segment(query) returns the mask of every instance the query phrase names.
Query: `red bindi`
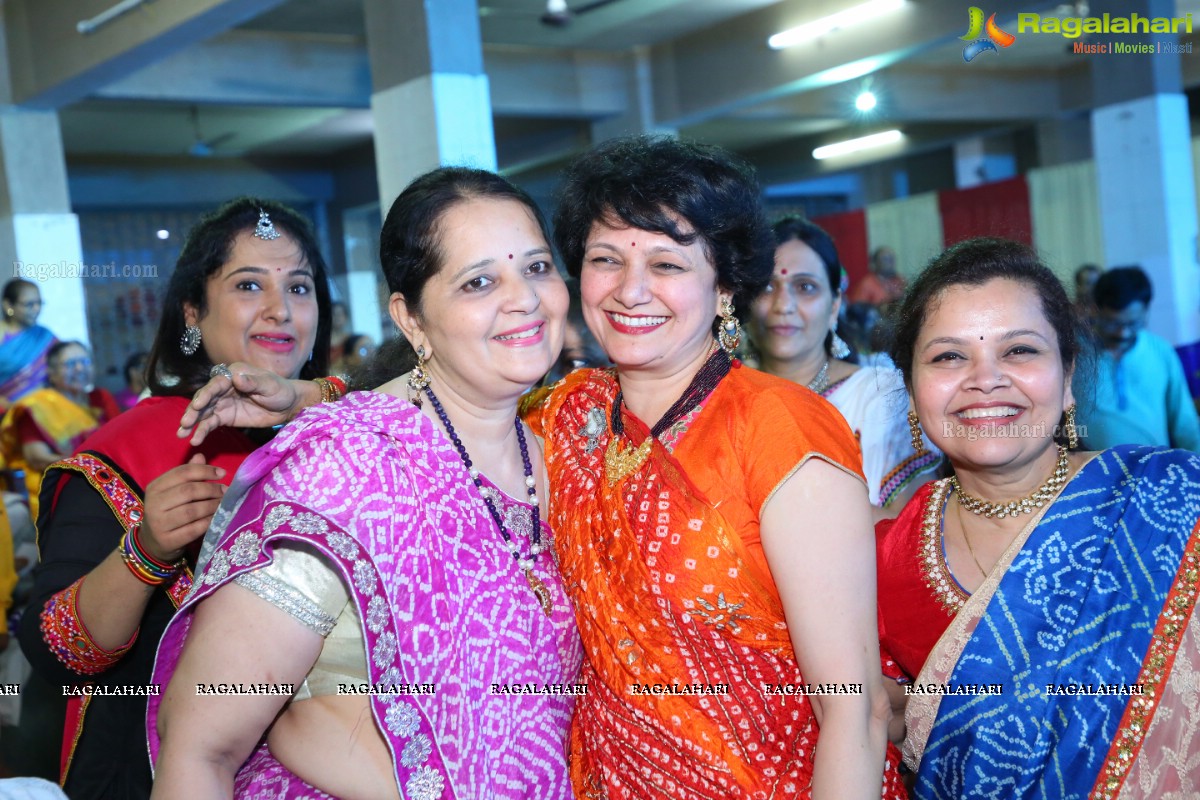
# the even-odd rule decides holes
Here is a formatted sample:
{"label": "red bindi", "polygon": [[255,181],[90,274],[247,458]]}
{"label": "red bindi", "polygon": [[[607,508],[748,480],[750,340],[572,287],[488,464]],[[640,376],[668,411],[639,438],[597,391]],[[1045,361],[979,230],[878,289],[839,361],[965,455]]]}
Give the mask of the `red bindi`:
{"label": "red bindi", "polygon": [[788,273],[789,272],[785,269],[782,269],[781,272],[782,275],[786,276]]}
{"label": "red bindi", "polygon": [[511,260],[514,258],[513,254],[508,254],[508,259]]}
{"label": "red bindi", "polygon": [[636,242],[631,242],[631,247],[636,247]]}

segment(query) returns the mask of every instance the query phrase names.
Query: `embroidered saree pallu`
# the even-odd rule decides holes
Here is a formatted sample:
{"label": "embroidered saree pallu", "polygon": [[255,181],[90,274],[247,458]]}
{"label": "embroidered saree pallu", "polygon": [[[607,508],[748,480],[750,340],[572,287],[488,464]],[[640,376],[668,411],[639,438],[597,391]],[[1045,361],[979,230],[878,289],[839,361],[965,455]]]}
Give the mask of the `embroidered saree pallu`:
{"label": "embroidered saree pallu", "polygon": [[[1032,530],[1007,569],[979,589],[995,592],[978,604],[968,600],[927,661],[918,683],[943,680],[950,685],[1003,685],[1002,693],[944,695],[922,713],[936,715],[927,739],[911,749],[920,760],[915,796],[932,800],[944,798],[1180,798],[1200,796],[1200,651],[1193,611],[1200,573],[1200,455],[1141,447],[1120,447],[1101,453],[1082,468]],[[952,636],[956,625],[964,625],[968,635]]]}
{"label": "embroidered saree pallu", "polygon": [[[425,685],[436,687],[432,693],[371,695],[372,718],[392,754],[397,789],[413,800],[443,798],[570,798],[564,745],[574,699],[571,695],[517,695],[491,692],[494,683],[566,684],[575,682],[580,656],[571,610],[548,558],[537,564],[554,606],[546,616],[500,538],[489,513],[450,442],[411,404],[380,393],[353,393],[338,404],[311,408],[244,463],[207,536],[194,591],[164,635],[154,677],[165,686],[177,662],[197,603],[231,581],[270,562],[276,546],[299,542],[316,551],[340,576],[361,626],[367,685],[379,687]],[[239,770],[236,796],[254,798],[325,797],[281,765],[263,744]],[[153,758],[157,758],[157,697],[151,705],[147,723]]]}
{"label": "embroidered saree pallu", "polygon": [[[737,504],[755,521],[771,490],[738,498],[748,470],[721,444],[724,435],[741,427],[739,404],[756,402],[744,379],[773,378],[735,367],[701,405],[662,435],[668,448],[631,415],[624,416],[625,436],[614,437],[607,422],[618,386],[610,371],[578,371],[566,379],[539,414],[547,436],[548,467],[556,497],[552,517],[562,577],[578,608],[588,695],[579,698],[571,738],[572,777],[578,797],[699,799],[809,796],[818,729],[805,691],[776,691],[780,685],[803,686],[781,604],[761,553],[756,558],[729,516]],[[831,440],[827,453],[799,452],[773,467],[775,487],[810,457],[820,457],[855,472],[853,442],[843,428],[816,432]],[[706,497],[685,469],[728,476],[729,497]],[[884,796],[904,796],[895,782]],[[797,435],[782,436],[790,446]],[[708,457],[703,467],[692,459]]]}

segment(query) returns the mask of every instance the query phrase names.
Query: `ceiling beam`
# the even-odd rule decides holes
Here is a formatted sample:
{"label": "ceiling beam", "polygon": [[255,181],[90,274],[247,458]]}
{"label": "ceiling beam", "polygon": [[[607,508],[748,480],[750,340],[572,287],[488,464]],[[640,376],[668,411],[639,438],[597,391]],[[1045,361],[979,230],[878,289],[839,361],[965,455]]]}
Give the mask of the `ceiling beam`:
{"label": "ceiling beam", "polygon": [[[655,104],[661,124],[677,126],[689,125],[792,94],[831,86],[881,70],[920,52],[952,41],[965,34],[968,20],[965,6],[956,0],[927,0],[912,2],[869,23],[833,31],[808,43],[777,51],[767,47],[768,36],[844,8],[842,0],[788,0],[654,48]],[[1055,6],[1054,0],[1030,0],[1021,7],[1029,12]]]}
{"label": "ceiling beam", "polygon": [[[354,37],[265,33],[233,30],[192,46],[96,91],[95,96],[107,99],[206,104],[311,107],[369,108],[372,85],[367,53],[362,41]],[[490,84],[493,113],[497,116],[595,120],[619,114],[628,107],[633,58],[629,53],[555,50],[495,46],[485,48],[484,61]]]}
{"label": "ceiling beam", "polygon": [[1059,78],[1052,72],[1044,70],[973,70],[898,65],[875,75],[871,88],[878,101],[877,109],[865,114],[855,111],[854,102],[860,88],[857,82],[832,86],[792,95],[739,111],[734,116],[740,119],[786,118],[819,119],[833,118],[856,124],[975,121],[986,122],[1047,118],[1063,112],[1063,93]]}
{"label": "ceiling beam", "polygon": [[177,50],[227,30],[281,4],[285,0],[151,0],[85,36],[75,29],[78,22],[95,16],[115,5],[115,0],[9,0],[3,4],[4,33],[7,40],[13,101],[32,108],[58,108],[89,96],[100,87],[151,64]]}

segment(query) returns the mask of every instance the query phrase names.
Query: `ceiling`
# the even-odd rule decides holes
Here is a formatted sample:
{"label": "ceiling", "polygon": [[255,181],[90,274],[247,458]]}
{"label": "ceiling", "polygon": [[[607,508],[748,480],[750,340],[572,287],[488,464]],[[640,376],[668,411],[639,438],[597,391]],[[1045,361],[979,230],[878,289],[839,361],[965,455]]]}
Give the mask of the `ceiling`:
{"label": "ceiling", "polygon": [[[964,64],[962,52],[967,3],[956,0],[914,0],[879,23],[839,30],[791,50],[769,51],[764,34],[857,4],[855,0],[568,0],[573,8],[600,5],[559,28],[540,23],[545,0],[479,0],[485,67],[491,81],[500,167],[516,174],[554,166],[595,138],[626,124],[633,106],[650,109],[651,123],[743,152],[754,160],[792,160],[799,175],[839,168],[816,165],[808,155],[814,145],[886,127],[904,127],[912,148],[942,146],[954,137],[1010,129],[1087,111],[1095,95],[1088,57],[1068,53],[1070,42],[1056,35],[1021,35],[1014,46]],[[369,149],[372,138],[363,0],[290,0],[233,28],[118,79],[59,110],[68,160],[96,161],[156,158],[331,159]],[[1196,55],[1182,57],[1185,86],[1200,85],[1200,44]],[[238,73],[238,53],[269,59],[275,51],[290,60],[280,68],[252,62]],[[853,109],[854,97],[866,87],[877,93],[880,105],[868,115]],[[1073,7],[1029,0],[1022,8],[1040,8],[1043,14],[1075,14]],[[1200,0],[1179,0],[1177,13],[1200,12]],[[1015,31],[1015,19],[997,21]]]}

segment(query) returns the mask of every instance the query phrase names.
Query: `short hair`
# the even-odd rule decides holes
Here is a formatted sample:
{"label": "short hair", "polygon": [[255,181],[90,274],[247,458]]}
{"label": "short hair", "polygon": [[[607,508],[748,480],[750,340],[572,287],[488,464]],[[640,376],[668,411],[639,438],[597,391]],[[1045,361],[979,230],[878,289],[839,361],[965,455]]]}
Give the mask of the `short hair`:
{"label": "short hair", "polygon": [[242,197],[229,202],[205,217],[189,232],[171,276],[163,303],[163,312],[146,368],[147,382],[153,395],[190,396],[208,381],[212,362],[202,345],[192,356],[182,354],[180,340],[186,327],[184,304],[193,305],[203,317],[207,310],[207,283],[229,260],[237,235],[255,230],[262,212],[267,212],[273,225],[299,247],[306,263],[312,270],[318,307],[318,324],[312,358],[301,367],[300,377],[310,379],[327,374],[331,332],[331,298],[326,264],[310,226],[297,212],[279,203],[251,197]]}
{"label": "short hair", "polygon": [[1040,299],[1043,313],[1055,332],[1064,369],[1070,373],[1081,354],[1081,329],[1077,316],[1061,282],[1029,247],[1013,241],[995,238],[974,238],[957,243],[933,259],[913,282],[905,297],[895,322],[890,354],[897,368],[902,371],[906,383],[911,387],[915,344],[928,317],[931,306],[938,302],[946,290],[955,286],[980,286],[994,279],[1004,278],[1021,283],[1034,290]]}
{"label": "short hair", "polygon": [[556,244],[571,277],[580,276],[587,239],[594,223],[603,219],[666,236],[685,246],[699,239],[716,270],[719,286],[732,292],[735,309],[748,310],[750,301],[768,284],[773,270],[773,248],[770,231],[761,203],[761,190],[751,166],[721,148],[662,136],[639,135],[608,140],[581,155],[566,168],[553,221]]}
{"label": "short hair", "polygon": [[1123,310],[1135,302],[1141,302],[1148,306],[1152,300],[1153,292],[1151,281],[1143,269],[1137,266],[1126,266],[1109,269],[1100,276],[1093,288],[1093,297],[1096,307],[1116,311]]}
{"label": "short hair", "polygon": [[30,281],[18,278],[10,279],[4,286],[2,293],[2,300],[10,304],[15,305],[19,300],[21,290],[27,287],[38,291],[37,285]]}

